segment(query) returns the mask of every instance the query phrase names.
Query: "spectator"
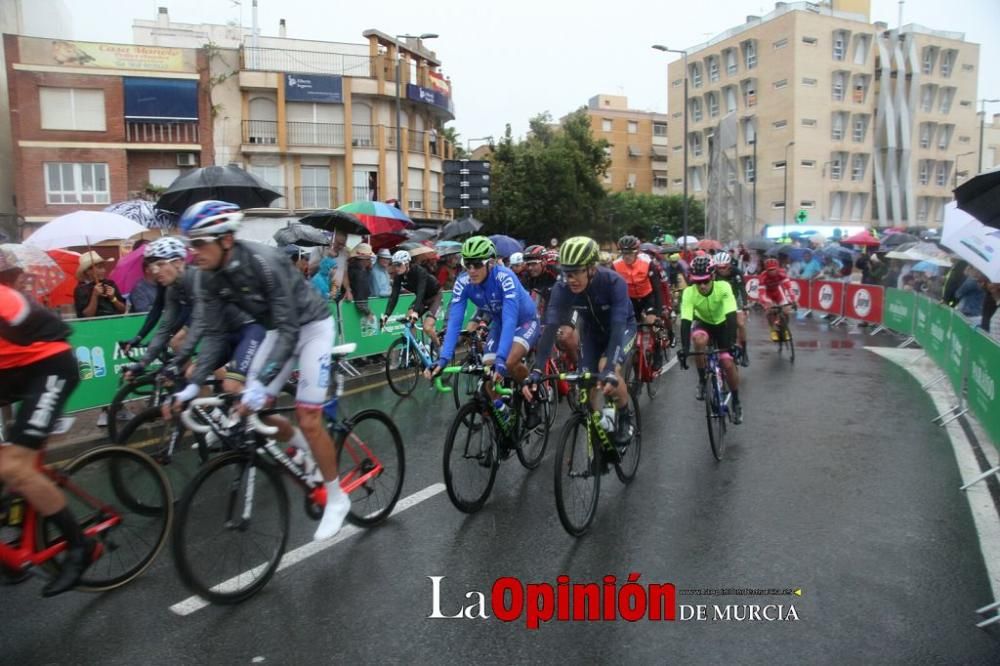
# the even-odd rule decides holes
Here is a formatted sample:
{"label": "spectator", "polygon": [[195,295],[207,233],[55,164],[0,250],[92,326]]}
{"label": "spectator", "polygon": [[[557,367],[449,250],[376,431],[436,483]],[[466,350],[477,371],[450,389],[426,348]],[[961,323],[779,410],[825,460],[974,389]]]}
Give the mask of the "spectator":
{"label": "spectator", "polygon": [[430,151],[433,155],[437,155],[437,146],[438,134],[436,129],[432,126],[428,132],[428,139],[429,143]]}
{"label": "spectator", "polygon": [[963,316],[972,319],[981,319],[986,295],[986,291],[980,283],[980,274],[971,267],[967,267],[965,271],[966,277],[964,281],[954,293],[954,298],[957,302],[956,308]]}
{"label": "spectator", "polygon": [[890,259],[888,266],[888,271],[882,281],[882,285],[889,288],[901,288],[901,280],[902,262],[897,259]]}
{"label": "spectator", "polygon": [[158,286],[151,272],[151,267],[152,261],[147,261],[144,257],[143,262],[143,278],[134,285],[128,296],[128,300],[131,307],[130,311],[136,313],[145,313],[152,309],[158,293]]}
{"label": "spectator", "polygon": [[515,252],[510,257],[509,262],[509,266],[514,273],[523,284],[526,276],[524,273],[526,267],[524,262],[523,253],[519,252]]}
{"label": "spectator", "polygon": [[375,264],[372,268],[369,276],[370,282],[369,296],[388,297],[391,293],[391,277],[389,273],[389,267],[391,263],[391,252],[387,249],[380,249],[377,254],[377,259]]}
{"label": "spectator", "polygon": [[285,245],[283,249],[293,266],[303,275],[304,279],[309,279],[310,250],[306,249],[293,244]]}
{"label": "spectator", "polygon": [[942,301],[953,308],[958,302],[956,295],[957,290],[966,282],[967,274],[968,262],[962,259],[958,259],[951,267],[946,275],[942,297]]}
{"label": "spectator", "polygon": [[995,340],[1000,341],[1000,315],[996,315],[1000,301],[1000,283],[986,282],[984,278],[981,285],[984,289],[986,295],[983,306],[980,326]]}
{"label": "spectator", "polygon": [[337,260],[330,256],[325,256],[320,261],[316,272],[311,279],[311,283],[325,299],[330,300],[332,295],[336,292],[333,289],[334,280],[333,273],[338,264]]}
{"label": "spectator", "polygon": [[366,319],[374,319],[368,304],[370,282],[368,272],[372,268],[371,259],[373,255],[371,246],[366,243],[359,243],[352,251],[348,269],[351,284],[355,285],[352,295],[354,304],[360,315]]}
{"label": "spectator", "polygon": [[76,276],[79,282],[74,291],[74,304],[78,318],[85,318],[120,314],[124,314],[126,307],[125,300],[115,282],[105,279],[107,272],[105,264],[109,262],[94,251],[89,251],[81,256]]}
{"label": "spectator", "polygon": [[460,266],[459,262],[460,256],[460,252],[454,252],[443,256],[439,259],[436,277],[442,288],[447,291],[451,290],[460,271]]}
{"label": "spectator", "polygon": [[335,268],[332,274],[331,287],[331,297],[335,300],[342,297],[349,301],[352,300],[350,277],[347,272],[349,253],[346,246],[347,242],[347,234],[341,231],[335,231],[328,254],[336,260]]}
{"label": "spectator", "polygon": [[800,271],[798,277],[808,280],[815,278],[822,269],[822,265],[811,250],[805,250],[802,256]]}

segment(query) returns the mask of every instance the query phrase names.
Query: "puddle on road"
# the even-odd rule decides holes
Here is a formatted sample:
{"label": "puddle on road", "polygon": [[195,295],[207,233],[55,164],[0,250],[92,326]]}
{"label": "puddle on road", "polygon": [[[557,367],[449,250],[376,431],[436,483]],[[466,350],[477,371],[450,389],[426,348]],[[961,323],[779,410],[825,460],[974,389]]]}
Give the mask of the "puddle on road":
{"label": "puddle on road", "polygon": [[862,346],[853,340],[833,340],[822,342],[819,340],[801,340],[796,337],[795,342],[796,350],[806,350],[815,351],[825,346],[831,349],[852,349]]}

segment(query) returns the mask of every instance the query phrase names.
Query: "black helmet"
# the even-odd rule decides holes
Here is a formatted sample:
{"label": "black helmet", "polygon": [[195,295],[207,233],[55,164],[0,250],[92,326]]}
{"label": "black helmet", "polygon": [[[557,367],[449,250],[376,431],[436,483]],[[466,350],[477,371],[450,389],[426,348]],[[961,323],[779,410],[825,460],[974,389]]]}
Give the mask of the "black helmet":
{"label": "black helmet", "polygon": [[632,235],[625,235],[618,240],[617,245],[620,251],[625,252],[637,251],[639,248],[640,242],[638,238]]}

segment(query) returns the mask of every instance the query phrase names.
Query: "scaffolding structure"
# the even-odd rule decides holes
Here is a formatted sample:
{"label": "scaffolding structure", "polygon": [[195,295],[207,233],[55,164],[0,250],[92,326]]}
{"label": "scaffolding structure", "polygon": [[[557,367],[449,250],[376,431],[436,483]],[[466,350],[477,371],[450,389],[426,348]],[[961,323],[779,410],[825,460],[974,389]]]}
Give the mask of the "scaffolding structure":
{"label": "scaffolding structure", "polygon": [[708,185],[706,203],[706,238],[712,238],[727,243],[733,241],[748,242],[754,231],[752,204],[752,184],[745,183],[741,177],[740,157],[737,153],[739,121],[735,113],[731,113],[706,132],[709,156],[708,173]]}

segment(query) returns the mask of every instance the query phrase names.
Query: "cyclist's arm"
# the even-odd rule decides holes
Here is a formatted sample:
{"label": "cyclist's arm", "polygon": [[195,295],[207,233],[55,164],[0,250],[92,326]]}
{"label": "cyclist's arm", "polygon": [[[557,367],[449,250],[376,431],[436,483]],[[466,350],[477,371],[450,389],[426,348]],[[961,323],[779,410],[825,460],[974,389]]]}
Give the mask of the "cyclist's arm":
{"label": "cyclist's arm", "polygon": [[162,352],[178,329],[178,321],[183,315],[183,308],[175,294],[169,294],[163,299],[158,295],[157,302],[166,301],[165,305],[161,302],[162,316],[158,313],[160,324],[155,334],[149,343],[145,353],[139,362],[144,368],[153,362]]}
{"label": "cyclist's arm", "polygon": [[[691,331],[694,314],[694,295],[682,292],[681,305],[681,347],[686,353],[690,348],[690,341]],[[684,292],[694,287],[685,288]]]}
{"label": "cyclist's arm", "polygon": [[[650,267],[648,275],[651,286],[652,286],[655,311],[657,313],[661,313],[663,306],[663,300],[662,296],[661,283],[658,270],[654,263],[650,261]],[[639,315],[642,313],[637,313],[635,314]]]}
{"label": "cyclist's arm", "polygon": [[167,289],[161,286],[157,288],[156,297],[139,331],[137,332],[135,337],[141,341],[155,328],[163,312],[165,304],[165,296]]}
{"label": "cyclist's arm", "polygon": [[505,364],[511,349],[518,322],[520,307],[517,289],[514,278],[506,273],[498,276],[503,299],[500,324],[501,330],[497,350],[497,359]]}
{"label": "cyclist's arm", "polygon": [[440,365],[446,365],[453,357],[456,344],[461,330],[468,297],[466,290],[467,284],[467,278],[461,275],[455,282],[452,292],[452,298],[449,306],[447,326],[440,353]]}
{"label": "cyclist's arm", "polygon": [[566,289],[564,285],[555,285],[550,292],[549,302],[545,310],[544,321],[541,332],[534,364],[535,368],[544,368],[550,356],[555,343],[556,335],[562,322],[569,318],[568,298],[565,294]]}
{"label": "cyclist's arm", "polygon": [[253,254],[254,269],[262,290],[270,305],[272,319],[277,331],[277,337],[272,349],[261,369],[258,379],[262,384],[267,385],[277,376],[285,362],[291,357],[298,339],[299,331],[298,311],[295,303],[293,286],[289,278],[290,271],[281,271],[262,255]]}
{"label": "cyclist's arm", "polygon": [[[617,356],[617,352],[624,342],[624,334],[629,322],[629,307],[628,288],[624,279],[614,281],[613,286],[614,291],[610,316],[608,342],[605,352],[605,356],[609,361]],[[606,368],[606,372],[614,369]]]}

